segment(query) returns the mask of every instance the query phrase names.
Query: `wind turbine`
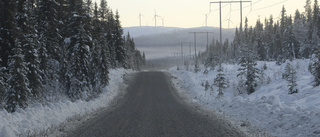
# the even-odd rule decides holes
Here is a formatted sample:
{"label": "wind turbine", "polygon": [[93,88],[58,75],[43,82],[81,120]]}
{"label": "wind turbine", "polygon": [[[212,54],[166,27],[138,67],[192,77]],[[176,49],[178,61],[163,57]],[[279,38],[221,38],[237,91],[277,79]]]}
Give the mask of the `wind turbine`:
{"label": "wind turbine", "polygon": [[157,17],[162,17],[156,14],[156,9],[155,11],[154,9],[155,13],[153,20],[155,20],[155,26],[157,26]]}
{"label": "wind turbine", "polygon": [[230,21],[233,25],[233,22],[229,19],[231,18],[231,14],[230,14],[228,19],[227,19],[224,21],[228,21],[228,28],[230,28]]}
{"label": "wind turbine", "polygon": [[233,22],[229,19],[227,19],[228,23],[228,28],[230,28],[230,21],[233,25]]}
{"label": "wind turbine", "polygon": [[210,13],[204,14],[205,16],[205,25],[207,28],[208,15]]}
{"label": "wind turbine", "polygon": [[164,18],[166,17],[162,17],[162,27],[164,27]]}
{"label": "wind turbine", "polygon": [[141,17],[143,17],[145,16],[140,13],[142,12],[140,12],[138,17],[139,19],[139,24],[141,28]]}

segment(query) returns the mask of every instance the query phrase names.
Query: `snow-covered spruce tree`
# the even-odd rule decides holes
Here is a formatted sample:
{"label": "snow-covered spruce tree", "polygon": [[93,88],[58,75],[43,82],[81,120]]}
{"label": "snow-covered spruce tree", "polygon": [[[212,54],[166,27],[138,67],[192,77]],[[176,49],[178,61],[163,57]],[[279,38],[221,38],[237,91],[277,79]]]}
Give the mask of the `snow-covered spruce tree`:
{"label": "snow-covered spruce tree", "polygon": [[124,46],[124,39],[122,38],[123,32],[123,30],[120,23],[120,17],[117,9],[115,16],[114,25],[114,26],[112,30],[114,31],[113,33],[115,41],[114,46],[115,46],[115,50],[117,63],[118,64],[117,67],[120,67],[127,68],[127,64],[126,60],[127,60],[126,50]]}
{"label": "snow-covered spruce tree", "polygon": [[8,58],[11,52],[12,52],[12,48],[15,44],[15,39],[13,34],[14,32],[15,22],[15,18],[14,20],[15,13],[16,1],[10,0],[1,0],[0,5],[0,49],[0,56],[1,60],[0,63],[0,67],[8,67]]}
{"label": "snow-covered spruce tree", "polygon": [[108,9],[107,4],[106,0],[101,0],[99,9],[96,11],[95,12],[96,15],[95,16],[97,15],[100,20],[97,24],[98,25],[96,29],[97,29],[97,33],[99,36],[97,39],[98,45],[96,45],[96,51],[101,53],[97,53],[99,61],[99,65],[98,68],[99,68],[98,72],[99,77],[100,87],[102,87],[106,86],[109,82],[109,77],[108,77],[110,65],[110,53],[108,43],[108,39],[106,38],[108,30],[107,25],[107,20],[109,12],[109,7]]}
{"label": "snow-covered spruce tree", "polygon": [[[58,18],[58,11],[63,12],[59,8],[64,6],[55,0],[46,0],[44,1],[39,1],[37,6],[36,13],[37,22],[36,27],[38,34],[39,48],[38,53],[40,64],[40,69],[42,72],[42,81],[47,90],[52,90],[56,91],[58,85],[60,68],[58,66],[63,65],[59,63],[62,62],[64,58],[62,46],[60,44],[62,37],[59,30],[60,25]],[[62,81],[60,82],[64,82],[63,78]],[[60,75],[61,77],[61,72]]]}
{"label": "snow-covered spruce tree", "polygon": [[194,72],[197,73],[200,71],[201,71],[198,60],[196,59],[195,63]]}
{"label": "snow-covered spruce tree", "polygon": [[126,48],[126,52],[128,53],[126,53],[128,57],[126,63],[127,61],[128,68],[135,70],[134,65],[134,58],[132,58],[133,54],[134,49],[135,51],[135,46],[132,38],[131,37],[129,31],[126,37],[125,36],[125,40],[124,47]]}
{"label": "snow-covered spruce tree", "polygon": [[274,41],[273,39],[274,35],[273,33],[274,29],[273,25],[274,21],[273,23],[273,18],[271,15],[268,21],[267,18],[265,22],[264,36],[264,40],[265,48],[267,52],[266,55],[266,59],[267,61],[274,60],[275,58],[274,52],[275,50],[273,42]]}
{"label": "snow-covered spruce tree", "polygon": [[319,86],[320,84],[320,45],[318,45],[318,49],[317,47],[315,54],[312,55],[311,61],[309,66],[309,70],[314,77],[313,84],[313,86]]}
{"label": "snow-covered spruce tree", "polygon": [[143,64],[144,65],[146,63],[146,59],[145,55],[141,55],[140,51],[136,50],[135,45],[133,38],[131,38],[129,32],[126,37],[124,39],[125,42],[124,45],[125,50],[128,57],[126,63],[127,61],[127,67],[134,70],[139,70]]}
{"label": "snow-covered spruce tree", "polygon": [[101,45],[100,62],[99,69],[100,67],[99,73],[100,71],[100,82],[102,87],[106,86],[109,82],[109,76],[108,78],[109,71],[108,71],[110,64],[109,58],[110,56],[109,49],[107,45],[106,45],[107,43],[105,38],[104,37],[100,39],[101,41],[99,42],[103,45]]}
{"label": "snow-covered spruce tree", "polygon": [[[5,69],[5,67],[0,67],[0,108],[3,101],[4,102],[6,87],[7,87],[7,83],[6,82],[7,76],[5,72],[6,67]],[[1,62],[1,58],[0,60]]]}
{"label": "snow-covered spruce tree", "polygon": [[115,51],[116,45],[115,46],[116,41],[115,36],[113,29],[115,26],[115,22],[114,15],[112,11],[109,11],[107,15],[107,21],[105,22],[104,27],[106,28],[105,32],[105,36],[107,41],[107,45],[109,49],[109,55],[110,55],[109,57],[110,61],[109,59],[110,67],[112,68],[116,68],[117,66],[116,53],[116,49]]}
{"label": "snow-covered spruce tree", "polygon": [[209,53],[206,58],[205,61],[204,65],[206,66],[204,67],[211,69],[209,70],[213,70],[217,64],[216,58],[216,54],[215,56],[212,45],[209,49],[208,53],[209,51]]}
{"label": "snow-covered spruce tree", "polygon": [[139,50],[135,50],[135,58],[136,62],[137,70],[141,70],[141,68],[144,64],[142,63],[146,61],[143,60],[143,58]]}
{"label": "snow-covered spruce tree", "polygon": [[237,76],[243,75],[243,76],[245,79],[245,84],[247,89],[247,93],[250,94],[254,92],[255,90],[255,86],[256,88],[258,84],[257,79],[259,78],[260,70],[257,68],[256,67],[257,63],[255,62],[253,58],[249,57],[242,57],[239,62],[240,68],[238,69],[239,73]]}
{"label": "snow-covered spruce tree", "polygon": [[39,49],[38,44],[37,37],[34,24],[35,20],[33,16],[32,15],[30,7],[28,3],[27,2],[29,1],[19,1],[17,9],[17,24],[16,26],[20,28],[20,32],[17,35],[21,44],[23,47],[24,56],[26,64],[27,69],[28,69],[27,73],[27,77],[30,83],[29,87],[33,96],[35,99],[39,99],[43,93],[42,76],[42,72],[39,67],[40,67],[40,63],[39,61],[37,49]]}
{"label": "snow-covered spruce tree", "polygon": [[248,20],[246,19],[245,23],[245,27],[243,41],[244,44],[240,45],[242,46],[240,47],[243,54],[239,61],[240,68],[238,69],[239,73],[238,73],[237,77],[242,76],[244,79],[247,93],[250,94],[254,92],[255,91],[255,87],[257,87],[260,71],[256,66],[257,64],[255,60],[257,57],[253,47],[254,45],[252,42],[252,34],[254,33],[251,33],[252,29],[248,29],[248,25],[247,24]]}
{"label": "snow-covered spruce tree", "polygon": [[296,57],[299,45],[296,39],[297,39],[294,33],[293,32],[293,26],[292,22],[291,15],[286,19],[286,26],[285,28],[286,30],[287,31],[283,32],[284,39],[283,43],[284,41],[284,53],[285,59],[289,59],[291,60],[296,59]]}
{"label": "snow-covered spruce tree", "polygon": [[295,69],[294,69],[290,63],[288,63],[285,68],[285,72],[284,74],[286,75],[282,76],[288,81],[289,92],[287,93],[290,94],[298,93],[298,91],[297,86],[298,86],[296,82],[297,78]]}
{"label": "snow-covered spruce tree", "polygon": [[10,77],[9,77],[7,81],[8,83],[8,88],[6,94],[6,104],[5,109],[9,112],[15,112],[16,108],[18,107],[22,107],[22,108],[26,107],[31,93],[31,91],[29,88],[29,82],[27,76],[27,69],[26,64],[24,61],[24,56],[22,52],[22,48],[19,39],[16,39],[15,46],[14,44],[12,55],[9,56],[9,66],[8,68]]}
{"label": "snow-covered spruce tree", "polygon": [[83,4],[82,0],[72,0],[69,5],[71,10],[68,27],[70,28],[70,42],[67,49],[67,60],[69,63],[67,67],[66,73],[67,81],[67,94],[69,98],[73,101],[80,99],[86,99],[89,90],[90,84],[89,70],[90,53],[89,55],[90,48],[92,44],[92,40],[89,33],[84,29],[84,20],[85,16],[84,15]]}
{"label": "snow-covered spruce tree", "polygon": [[218,87],[218,94],[217,98],[219,98],[223,96],[225,90],[229,87],[229,83],[227,79],[225,78],[225,74],[223,73],[223,69],[222,65],[219,65],[217,72],[218,72],[218,73],[215,79],[214,78],[214,82],[213,85],[217,87]]}
{"label": "snow-covered spruce tree", "polygon": [[254,31],[256,36],[255,40],[257,44],[257,53],[260,60],[266,60],[267,56],[267,53],[265,45],[263,41],[263,25],[260,21],[259,19],[256,23],[256,25]]}
{"label": "snow-covered spruce tree", "polygon": [[240,37],[240,33],[238,28],[236,28],[235,32],[235,36],[232,44],[233,48],[232,51],[233,49],[232,53],[233,51],[232,56],[233,54],[233,62],[239,61],[238,60],[240,57],[237,56],[240,55],[239,52],[239,46],[241,42]]}
{"label": "snow-covered spruce tree", "polygon": [[99,19],[98,10],[98,6],[96,2],[94,4],[92,26],[92,31],[93,43],[91,52],[90,70],[90,78],[93,92],[94,92],[93,96],[95,96],[102,92],[102,88],[100,84],[100,78],[101,58],[101,43],[105,43],[103,42],[101,42],[101,35],[103,35],[101,32],[101,23]]}
{"label": "snow-covered spruce tree", "polygon": [[208,81],[206,81],[204,85],[205,89],[206,92],[210,87],[211,87]]}

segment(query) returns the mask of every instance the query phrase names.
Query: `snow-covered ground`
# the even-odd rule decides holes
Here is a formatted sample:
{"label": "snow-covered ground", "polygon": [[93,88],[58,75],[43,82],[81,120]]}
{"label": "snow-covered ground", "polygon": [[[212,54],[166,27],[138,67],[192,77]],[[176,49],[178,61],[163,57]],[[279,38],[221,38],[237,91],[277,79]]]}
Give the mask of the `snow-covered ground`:
{"label": "snow-covered ground", "polygon": [[[172,68],[168,71],[177,79],[173,80],[179,90],[180,93],[188,97],[188,101],[197,103],[203,106],[207,109],[220,112],[238,121],[243,124],[237,125],[244,128],[253,127],[258,127],[275,136],[288,137],[297,136],[301,137],[320,136],[320,87],[312,87],[312,81],[313,77],[308,70],[308,65],[311,60],[294,60],[296,61],[290,62],[297,72],[297,81],[299,93],[290,95],[288,93],[287,81],[281,78],[286,65],[289,61],[288,61],[280,66],[273,62],[258,62],[258,67],[261,68],[266,63],[267,68],[264,72],[264,76],[259,87],[257,87],[256,92],[250,95],[244,94],[239,95],[238,85],[239,79],[237,76],[239,65],[229,65],[223,64],[224,72],[229,81],[229,88],[224,92],[224,96],[217,100],[217,87],[213,87],[213,91],[209,90],[205,91],[205,86],[201,86],[207,81],[212,84],[217,73],[216,69],[209,72],[207,75],[200,73],[195,73],[190,71],[182,70],[177,71],[176,68]],[[202,72],[205,69],[202,67]]]}
{"label": "snow-covered ground", "polygon": [[110,70],[109,78],[110,76],[109,86],[105,87],[103,93],[96,99],[88,102],[79,100],[80,101],[72,102],[67,100],[63,100],[58,102],[47,103],[46,105],[40,104],[34,104],[25,109],[19,109],[13,113],[8,113],[4,110],[0,110],[0,137],[7,137],[26,136],[35,134],[40,132],[45,131],[49,128],[56,126],[62,123],[75,116],[80,116],[88,114],[92,112],[101,108],[107,107],[113,99],[113,98],[117,96],[120,91],[123,90],[122,88],[126,87],[122,78],[123,74],[131,72],[132,71],[121,69]]}

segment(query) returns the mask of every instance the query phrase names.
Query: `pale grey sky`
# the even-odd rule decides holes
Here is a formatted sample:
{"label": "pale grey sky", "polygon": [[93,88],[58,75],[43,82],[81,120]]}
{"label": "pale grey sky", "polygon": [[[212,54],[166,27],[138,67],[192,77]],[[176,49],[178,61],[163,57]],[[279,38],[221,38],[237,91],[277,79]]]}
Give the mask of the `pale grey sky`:
{"label": "pale grey sky", "polygon": [[[171,27],[180,27],[184,28],[197,27],[205,26],[205,14],[209,13],[210,9],[209,2],[218,2],[219,0],[107,0],[109,6],[114,10],[118,9],[119,10],[121,22],[123,27],[139,26],[139,15],[140,11],[143,16],[141,19],[142,26],[155,26],[154,13],[156,9],[157,15],[162,16],[157,18],[157,26],[162,26],[162,19],[164,16],[164,26]],[[243,3],[243,21],[246,16],[248,17],[250,25],[254,25],[259,16],[263,22],[266,16],[268,18],[272,14],[276,21],[279,16],[283,5],[285,6],[288,15],[293,15],[298,8],[300,12],[304,12],[304,6],[306,0],[251,0],[251,3]],[[230,27],[239,27],[240,23],[240,3],[233,3],[231,4],[222,4],[222,13],[223,27],[228,28],[228,21],[229,17],[232,22],[230,22]],[[208,26],[219,27],[219,10],[217,10],[220,4],[211,4],[211,12],[208,18]],[[220,0],[222,1],[240,1],[238,0]],[[95,0],[99,2],[101,0]]]}

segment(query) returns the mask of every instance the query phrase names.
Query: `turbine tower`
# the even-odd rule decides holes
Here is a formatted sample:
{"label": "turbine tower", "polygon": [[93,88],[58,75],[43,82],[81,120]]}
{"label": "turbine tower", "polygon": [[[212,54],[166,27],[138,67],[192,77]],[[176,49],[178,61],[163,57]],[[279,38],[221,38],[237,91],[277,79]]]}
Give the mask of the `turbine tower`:
{"label": "turbine tower", "polygon": [[153,20],[155,20],[155,26],[157,26],[157,17],[162,17],[156,14],[156,9],[155,11],[154,9],[155,13]]}
{"label": "turbine tower", "polygon": [[140,13],[142,12],[140,12],[138,17],[139,19],[139,24],[141,28],[141,17],[145,16]]}
{"label": "turbine tower", "polygon": [[164,27],[164,18],[166,17],[162,17],[162,27]]}
{"label": "turbine tower", "polygon": [[209,14],[204,14],[205,16],[205,25],[207,28],[208,15]]}
{"label": "turbine tower", "polygon": [[231,16],[231,14],[228,19],[224,20],[227,21],[228,21],[228,28],[230,28],[230,21],[233,25],[233,22],[230,20]]}

